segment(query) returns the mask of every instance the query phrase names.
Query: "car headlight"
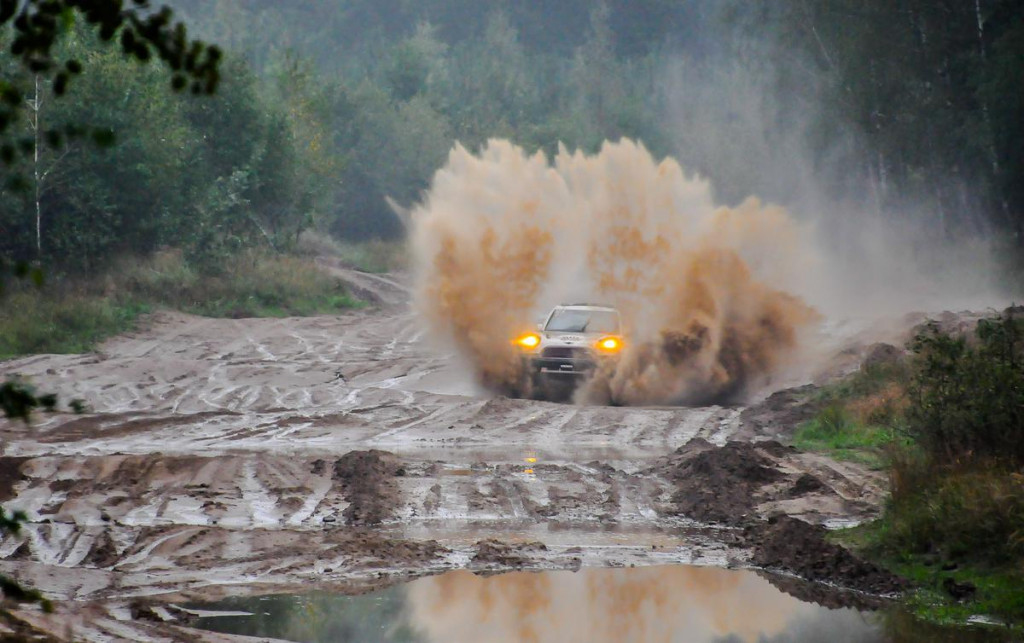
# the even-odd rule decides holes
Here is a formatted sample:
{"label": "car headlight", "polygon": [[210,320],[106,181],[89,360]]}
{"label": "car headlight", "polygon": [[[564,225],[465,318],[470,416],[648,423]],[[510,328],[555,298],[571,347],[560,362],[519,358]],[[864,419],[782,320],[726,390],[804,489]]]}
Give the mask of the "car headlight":
{"label": "car headlight", "polygon": [[623,349],[623,343],[622,339],[618,337],[609,336],[600,339],[596,342],[595,347],[598,352],[606,354],[617,354]]}
{"label": "car headlight", "polygon": [[525,350],[532,350],[538,347],[541,342],[541,337],[536,333],[527,333],[514,340],[514,344]]}

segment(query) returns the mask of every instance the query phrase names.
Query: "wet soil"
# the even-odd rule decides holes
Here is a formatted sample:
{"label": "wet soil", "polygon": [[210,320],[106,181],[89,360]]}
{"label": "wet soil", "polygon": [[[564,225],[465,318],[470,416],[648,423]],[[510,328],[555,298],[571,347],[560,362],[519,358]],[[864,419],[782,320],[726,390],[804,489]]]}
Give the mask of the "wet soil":
{"label": "wet soil", "polygon": [[739,434],[748,439],[756,437],[766,437],[780,439],[791,437],[793,431],[801,424],[813,418],[822,409],[822,403],[815,398],[821,387],[811,384],[774,392],[765,399],[746,408],[740,414],[741,429]]}
{"label": "wet soil", "polygon": [[788,571],[806,580],[826,582],[873,595],[893,595],[903,591],[909,586],[908,582],[860,558],[843,547],[825,540],[826,530],[818,525],[813,525],[792,517],[782,515],[773,517],[765,523],[749,526],[745,533],[747,541],[753,548],[752,563],[767,569]]}
{"label": "wet soil", "polygon": [[[83,639],[161,638],[190,641],[173,606],[181,600],[211,600],[230,595],[366,589],[447,570],[558,569],[679,564],[780,567],[801,576],[871,592],[893,589],[821,540],[822,525],[847,524],[877,516],[886,481],[862,467],[796,451],[771,440],[811,412],[812,387],[781,391],[750,407],[617,408],[496,397],[479,390],[455,356],[429,345],[415,315],[408,310],[400,279],[350,274],[379,305],[343,315],[296,319],[217,320],[159,312],[137,331],[106,342],[96,354],[33,356],[0,364],[0,378],[20,373],[43,389],[84,400],[91,413],[40,415],[31,427],[0,420],[0,495],[6,507],[29,515],[22,535],[0,539],[0,573],[14,576],[59,601],[58,614],[23,616],[58,633],[69,627]],[[781,514],[814,528],[806,532],[767,521]],[[783,527],[805,551],[774,546]],[[133,620],[130,605],[142,597],[155,608]]]}
{"label": "wet soil", "polygon": [[784,477],[775,464],[762,450],[749,443],[731,441],[722,447],[715,447],[704,440],[697,439],[678,449],[667,466],[666,477],[675,484],[676,490],[671,499],[678,513],[699,521],[740,524],[748,520],[762,499],[758,497],[762,488]]}
{"label": "wet soil", "polygon": [[342,513],[348,525],[377,525],[393,516],[401,502],[399,489],[393,478],[406,474],[400,462],[393,454],[377,450],[349,452],[336,461],[334,468],[334,479],[340,482],[341,489],[349,504]]}

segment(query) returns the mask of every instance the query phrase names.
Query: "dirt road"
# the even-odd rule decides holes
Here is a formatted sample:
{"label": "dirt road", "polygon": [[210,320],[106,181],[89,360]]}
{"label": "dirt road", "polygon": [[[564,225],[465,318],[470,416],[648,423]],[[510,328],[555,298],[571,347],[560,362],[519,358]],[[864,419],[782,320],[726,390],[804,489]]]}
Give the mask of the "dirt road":
{"label": "dirt road", "polygon": [[[211,320],[174,313],[154,314],[137,332],[110,340],[94,355],[30,357],[0,364],[0,378],[18,373],[67,400],[80,397],[90,408],[88,415],[40,415],[31,427],[9,422],[0,424],[3,453],[0,501],[29,515],[24,535],[0,541],[0,568],[61,602],[57,617],[83,640],[109,640],[124,636],[195,639],[177,628],[176,600],[340,587],[346,591],[419,574],[466,567],[475,570],[682,563],[750,565],[758,549],[745,534],[751,521],[782,511],[819,525],[860,520],[876,512],[883,489],[877,475],[766,441],[778,429],[771,416],[738,408],[626,408],[588,407],[495,397],[477,389],[455,357],[431,350],[397,280],[334,269],[380,303],[346,315],[296,319]],[[22,616],[37,621],[44,617],[27,610]]]}

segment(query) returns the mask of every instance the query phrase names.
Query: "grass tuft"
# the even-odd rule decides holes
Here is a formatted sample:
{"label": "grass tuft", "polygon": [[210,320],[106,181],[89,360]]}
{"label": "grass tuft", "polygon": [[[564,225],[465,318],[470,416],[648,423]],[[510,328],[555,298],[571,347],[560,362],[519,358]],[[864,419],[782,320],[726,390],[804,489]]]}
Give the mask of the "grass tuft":
{"label": "grass tuft", "polygon": [[168,308],[211,317],[279,317],[333,313],[358,306],[359,302],[348,294],[342,283],[321,271],[309,260],[290,256],[244,253],[227,260],[215,269],[201,272],[189,265],[179,251],[164,251],[147,258],[124,258],[108,274],[88,279],[57,278],[41,290],[24,285],[8,295],[0,312],[0,359],[39,353],[79,353],[91,350],[104,339],[131,329],[140,315],[158,308]]}
{"label": "grass tuft", "polygon": [[301,254],[314,257],[321,256],[336,257],[342,264],[360,271],[374,273],[383,273],[401,271],[408,268],[408,249],[404,240],[372,240],[354,243],[337,241],[326,234],[307,230],[300,235],[297,248]]}

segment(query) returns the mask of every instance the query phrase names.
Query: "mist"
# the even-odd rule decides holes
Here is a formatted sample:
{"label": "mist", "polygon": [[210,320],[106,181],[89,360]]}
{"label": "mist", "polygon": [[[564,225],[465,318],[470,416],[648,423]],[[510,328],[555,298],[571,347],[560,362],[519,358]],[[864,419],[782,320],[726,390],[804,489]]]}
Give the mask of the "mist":
{"label": "mist", "polygon": [[764,205],[753,196],[734,208],[714,204],[707,181],[686,173],[674,159],[657,160],[641,145],[626,139],[604,145],[595,156],[563,149],[550,162],[543,153],[530,155],[508,141],[493,140],[477,155],[457,146],[412,217],[411,244],[415,255],[416,305],[434,329],[470,358],[483,382],[499,390],[513,389],[523,372],[519,349],[509,341],[532,326],[532,321],[556,303],[595,302],[617,306],[624,316],[628,345],[616,369],[598,373],[583,396],[596,401],[611,398],[632,404],[698,403],[734,399],[767,378],[796,355],[800,336],[819,315],[790,290],[815,259],[802,232],[783,208]]}

